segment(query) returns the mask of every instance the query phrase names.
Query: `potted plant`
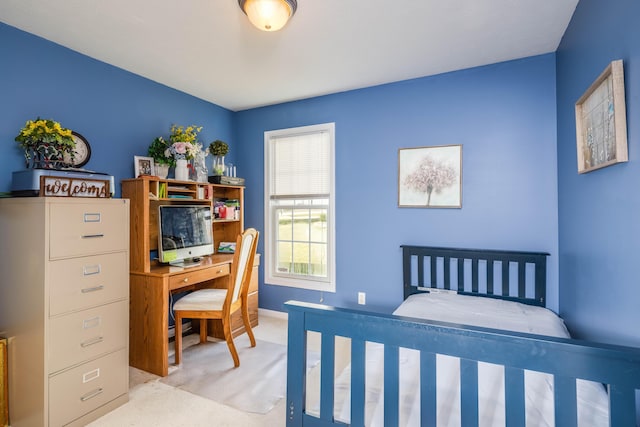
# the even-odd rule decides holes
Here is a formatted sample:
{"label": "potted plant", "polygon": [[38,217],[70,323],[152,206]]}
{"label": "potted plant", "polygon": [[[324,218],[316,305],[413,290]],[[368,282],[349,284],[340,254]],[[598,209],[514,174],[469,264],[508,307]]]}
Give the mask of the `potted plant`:
{"label": "potted plant", "polygon": [[168,169],[175,166],[175,160],[171,157],[167,157],[165,153],[169,146],[169,143],[161,136],[154,139],[149,146],[148,151],[148,156],[153,157],[156,167],[156,172],[158,176],[162,178],[166,178],[168,174]]}
{"label": "potted plant", "polygon": [[223,175],[225,167],[224,162],[224,157],[229,151],[229,147],[227,143],[223,141],[219,140],[214,140],[209,146],[209,152],[214,156],[213,161],[213,166],[212,168],[214,175]]}
{"label": "potted plant", "polygon": [[72,131],[61,126],[60,123],[50,119],[40,119],[39,117],[35,120],[28,120],[20,132],[14,139],[24,151],[25,161],[26,167],[41,168],[57,168],[69,165],[64,162],[65,154],[72,163],[74,157],[75,142],[72,136]]}

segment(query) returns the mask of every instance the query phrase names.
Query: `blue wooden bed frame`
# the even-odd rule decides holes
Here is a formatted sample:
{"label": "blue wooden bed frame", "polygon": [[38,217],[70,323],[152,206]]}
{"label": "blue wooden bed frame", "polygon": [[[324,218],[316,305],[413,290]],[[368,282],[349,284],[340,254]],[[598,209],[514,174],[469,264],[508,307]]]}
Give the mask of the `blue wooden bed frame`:
{"label": "blue wooden bed frame", "polygon": [[[420,350],[420,383],[421,425],[436,426],[436,353],[460,357],[461,426],[478,426],[478,360],[505,366],[505,417],[507,426],[525,426],[524,370],[531,370],[554,374],[555,423],[559,426],[577,426],[576,378],[606,384],[609,397],[610,426],[636,426],[636,390],[640,389],[640,349],[430,321],[299,302],[290,301],[284,304],[288,314],[287,426],[332,426],[345,425],[334,420],[334,384],[335,336],[351,338],[351,425],[364,426],[365,388],[365,342],[384,343],[384,426],[397,426],[399,413],[398,400],[399,347]],[[403,246],[403,271],[405,296],[431,288],[454,289],[461,293],[513,300],[544,306],[546,274],[546,253]],[[321,333],[320,413],[318,417],[305,413],[307,335],[308,331]],[[534,271],[534,291],[528,290],[527,269]],[[494,273],[501,271],[502,286],[494,286]],[[449,274],[457,268],[457,286]],[[509,277],[517,276],[517,286],[510,286]],[[485,272],[487,281],[479,280],[480,272]],[[508,295],[515,287],[518,296]]]}

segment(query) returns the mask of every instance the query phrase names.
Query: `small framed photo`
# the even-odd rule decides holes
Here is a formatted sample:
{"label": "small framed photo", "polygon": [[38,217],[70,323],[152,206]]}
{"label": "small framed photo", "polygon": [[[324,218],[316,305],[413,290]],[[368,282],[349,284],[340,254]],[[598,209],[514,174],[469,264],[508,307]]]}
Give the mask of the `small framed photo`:
{"label": "small framed photo", "polygon": [[585,173],[621,162],[628,161],[627,135],[623,65],[622,60],[612,61],[575,104],[577,147],[577,159],[578,173]]}
{"label": "small framed photo", "polygon": [[134,156],[134,160],[135,176],[137,178],[141,176],[155,175],[155,170],[154,159],[150,157],[140,156]]}
{"label": "small framed photo", "polygon": [[449,145],[445,146],[422,147],[399,149],[398,162],[398,207],[445,208],[461,208],[462,184],[462,145]]}

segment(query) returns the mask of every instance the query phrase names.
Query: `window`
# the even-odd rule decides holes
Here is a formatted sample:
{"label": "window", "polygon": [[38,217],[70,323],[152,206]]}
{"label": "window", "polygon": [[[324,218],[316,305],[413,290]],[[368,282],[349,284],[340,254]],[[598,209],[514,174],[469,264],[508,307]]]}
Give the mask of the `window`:
{"label": "window", "polygon": [[265,277],[265,283],[310,289],[335,292],[335,239],[334,178],[334,123],[265,132]]}

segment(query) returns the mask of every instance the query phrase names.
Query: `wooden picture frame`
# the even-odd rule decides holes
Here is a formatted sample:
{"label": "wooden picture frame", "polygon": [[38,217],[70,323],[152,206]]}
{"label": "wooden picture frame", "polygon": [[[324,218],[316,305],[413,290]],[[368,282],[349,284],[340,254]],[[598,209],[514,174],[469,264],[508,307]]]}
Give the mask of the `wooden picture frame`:
{"label": "wooden picture frame", "polygon": [[134,156],[134,160],[135,176],[137,178],[141,176],[151,176],[155,175],[155,166],[153,157],[139,156]]}
{"label": "wooden picture frame", "polygon": [[462,208],[462,145],[447,145],[441,146],[409,148],[399,149],[398,158],[398,207],[445,208]]}
{"label": "wooden picture frame", "polygon": [[575,104],[578,173],[585,173],[628,160],[625,95],[623,65],[623,60],[616,60],[611,62]]}

